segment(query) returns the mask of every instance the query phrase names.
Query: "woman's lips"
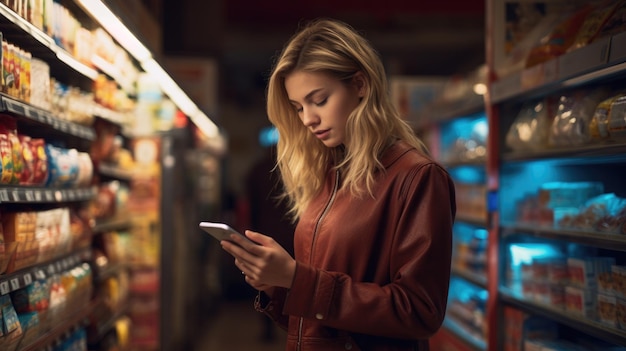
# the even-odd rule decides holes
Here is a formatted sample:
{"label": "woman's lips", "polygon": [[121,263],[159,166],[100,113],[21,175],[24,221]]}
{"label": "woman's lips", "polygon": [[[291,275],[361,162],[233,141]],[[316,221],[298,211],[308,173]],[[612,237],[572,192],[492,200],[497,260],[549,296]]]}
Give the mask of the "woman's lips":
{"label": "woman's lips", "polygon": [[330,129],[326,129],[328,130],[317,131],[314,133],[318,139],[324,139],[328,137],[330,133]]}

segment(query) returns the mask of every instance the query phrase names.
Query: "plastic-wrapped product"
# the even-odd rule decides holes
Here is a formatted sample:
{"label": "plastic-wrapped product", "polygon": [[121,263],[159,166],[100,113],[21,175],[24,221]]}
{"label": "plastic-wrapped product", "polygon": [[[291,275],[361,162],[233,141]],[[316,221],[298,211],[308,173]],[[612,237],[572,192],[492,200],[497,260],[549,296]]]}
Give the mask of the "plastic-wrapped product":
{"label": "plastic-wrapped product", "polygon": [[604,100],[598,104],[589,125],[589,131],[590,135],[593,140],[604,140],[610,138],[608,123],[610,113],[613,106],[616,101],[626,98],[626,93],[619,93],[609,98]]}
{"label": "plastic-wrapped product", "polygon": [[612,102],[610,110],[608,111],[607,126],[607,132],[611,139],[618,140],[626,140],[626,96],[620,96]]}
{"label": "plastic-wrapped product", "polygon": [[548,140],[550,145],[556,147],[583,145],[591,141],[590,129],[589,126],[597,106],[601,102],[609,96],[607,89],[595,89],[591,91],[582,90],[561,96],[557,108],[556,114],[553,120]]}
{"label": "plastic-wrapped product", "polygon": [[593,8],[590,4],[585,4],[565,20],[560,23],[548,36],[541,39],[540,44],[531,49],[526,62],[526,67],[531,67],[562,55],[572,45],[581,26]]}
{"label": "plastic-wrapped product", "polygon": [[514,122],[508,131],[506,137],[506,145],[515,151],[528,150],[540,150],[545,148],[547,144],[549,125],[550,125],[547,101],[545,99],[540,101],[527,103],[523,105]]}
{"label": "plastic-wrapped product", "polygon": [[616,10],[623,1],[605,0],[599,2],[592,12],[587,16],[576,36],[572,45],[568,48],[568,52],[585,46],[594,40],[599,33],[602,27]]}
{"label": "plastic-wrapped product", "polygon": [[615,35],[622,32],[626,31],[626,1],[621,0],[618,5],[616,9],[608,20],[604,24],[597,38]]}

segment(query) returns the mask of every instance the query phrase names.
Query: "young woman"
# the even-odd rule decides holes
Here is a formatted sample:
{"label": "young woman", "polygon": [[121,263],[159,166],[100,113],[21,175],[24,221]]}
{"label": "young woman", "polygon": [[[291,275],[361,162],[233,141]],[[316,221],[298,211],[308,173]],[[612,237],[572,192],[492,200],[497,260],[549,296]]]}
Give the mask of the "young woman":
{"label": "young woman", "polygon": [[245,276],[246,282],[259,291],[255,304],[256,309],[267,314],[287,330],[287,350],[428,350],[428,338],[439,329],[445,315],[450,273],[452,230],[456,207],[453,182],[446,171],[429,157],[422,143],[399,116],[388,95],[388,84],[382,63],[377,53],[366,40],[346,24],[333,20],[316,20],[296,33],[286,45],[274,67],[267,90],[267,110],[269,119],[279,132],[277,161],[292,216],[297,224],[294,235],[294,259],[270,236],[251,231],[244,234],[260,245],[249,244],[237,237],[221,242],[223,248],[235,257],[235,263]]}

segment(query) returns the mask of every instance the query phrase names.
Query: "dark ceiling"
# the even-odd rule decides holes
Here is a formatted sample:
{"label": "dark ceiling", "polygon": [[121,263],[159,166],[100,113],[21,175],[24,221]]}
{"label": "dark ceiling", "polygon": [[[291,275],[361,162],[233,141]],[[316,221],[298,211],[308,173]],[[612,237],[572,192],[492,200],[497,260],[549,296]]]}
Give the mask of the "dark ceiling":
{"label": "dark ceiling", "polygon": [[272,58],[297,28],[299,23],[317,17],[333,17],[347,21],[366,36],[380,52],[390,74],[423,75],[449,75],[466,73],[484,62],[484,22],[485,4],[484,0],[326,0],[306,2],[286,0],[263,1],[241,0],[161,0],[164,46],[164,54],[219,57],[222,67],[222,74],[243,75],[252,79],[265,76],[271,67]]}

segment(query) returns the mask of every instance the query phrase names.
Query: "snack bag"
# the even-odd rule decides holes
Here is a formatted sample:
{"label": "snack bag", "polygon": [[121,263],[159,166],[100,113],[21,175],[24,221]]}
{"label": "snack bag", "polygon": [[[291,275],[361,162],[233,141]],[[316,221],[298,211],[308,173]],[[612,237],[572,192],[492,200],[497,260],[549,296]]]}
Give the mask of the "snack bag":
{"label": "snack bag", "polygon": [[622,100],[626,97],[626,93],[620,93],[607,99],[606,99],[599,103],[595,110],[594,114],[590,122],[589,129],[590,135],[593,140],[602,140],[607,139],[610,137],[608,125],[609,116],[611,112],[613,105],[618,101]]}
{"label": "snack bag", "polygon": [[583,90],[561,96],[558,105],[556,115],[553,119],[549,137],[549,144],[556,147],[567,146],[580,145],[588,143],[591,139],[589,126],[597,105],[607,97],[608,91],[604,89],[596,89],[591,91]]}
{"label": "snack bag", "polygon": [[10,184],[19,184],[24,163],[23,159],[21,142],[20,141],[17,133],[17,129],[15,120],[11,117],[7,116],[2,116],[2,123],[6,125],[7,136],[11,144],[11,153],[13,165],[13,170],[10,182]]}
{"label": "snack bag", "polygon": [[599,38],[604,37],[615,35],[626,31],[626,1],[620,0],[617,5],[615,10],[612,14],[610,18],[605,22],[600,31],[597,37]]}
{"label": "snack bag", "polygon": [[22,151],[23,168],[20,177],[19,184],[24,185],[28,185],[32,184],[34,175],[35,160],[35,156],[33,155],[33,151],[31,143],[31,137],[24,135],[17,135],[20,142]]}
{"label": "snack bag", "polygon": [[572,15],[558,25],[550,35],[541,39],[540,44],[532,49],[526,61],[526,67],[531,67],[562,55],[573,43],[577,33],[585,20],[593,8],[588,4],[584,5]]}
{"label": "snack bag", "polygon": [[602,27],[613,14],[620,4],[620,1],[606,0],[602,2],[588,15],[577,34],[572,45],[568,48],[567,52],[569,52],[585,46],[594,40],[599,33]]}
{"label": "snack bag", "polygon": [[32,138],[30,144],[32,153],[34,158],[33,167],[33,172],[32,185],[42,185],[46,184],[49,176],[48,157],[46,151],[46,144],[44,139],[36,138]]}
{"label": "snack bag", "polygon": [[0,183],[5,184],[10,184],[13,178],[13,160],[12,145],[11,141],[9,137],[9,132],[4,124],[0,124],[0,163],[2,172],[0,176]]}

